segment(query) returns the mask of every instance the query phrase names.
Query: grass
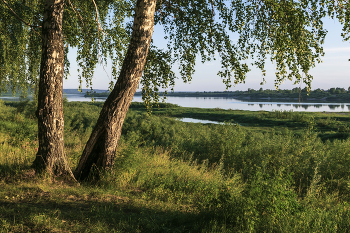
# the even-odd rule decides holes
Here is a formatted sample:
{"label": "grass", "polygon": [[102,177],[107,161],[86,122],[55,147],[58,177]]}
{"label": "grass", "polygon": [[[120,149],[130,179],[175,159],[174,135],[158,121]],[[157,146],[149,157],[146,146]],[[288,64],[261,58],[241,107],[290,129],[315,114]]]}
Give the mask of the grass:
{"label": "grass", "polygon": [[[58,178],[45,176],[37,177],[30,166],[38,146],[36,138],[36,120],[34,116],[35,104],[31,103],[0,102],[0,232],[347,232],[350,227],[350,197],[350,142],[348,138],[349,116],[344,114],[277,112],[256,112],[181,108],[175,105],[163,104],[149,116],[141,104],[133,104],[125,120],[122,136],[116,155],[115,168],[111,171],[101,173],[101,180],[77,185],[66,183]],[[85,144],[97,119],[102,103],[64,103],[66,151],[72,168],[75,168]],[[185,123],[173,119],[184,116],[210,120],[227,121],[224,125]]]}
{"label": "grass", "polygon": [[319,137],[324,141],[338,139],[345,139],[349,137],[350,129],[350,125],[348,113],[311,112],[276,111],[269,112],[263,111],[254,112],[239,110],[210,109],[192,108],[184,108],[170,105],[166,108],[154,109],[153,114],[158,116],[179,117],[187,117],[199,119],[223,122],[232,123],[237,123],[246,129],[258,132],[282,132],[287,129],[291,131],[295,134],[303,134],[305,130],[310,129],[318,134]]}

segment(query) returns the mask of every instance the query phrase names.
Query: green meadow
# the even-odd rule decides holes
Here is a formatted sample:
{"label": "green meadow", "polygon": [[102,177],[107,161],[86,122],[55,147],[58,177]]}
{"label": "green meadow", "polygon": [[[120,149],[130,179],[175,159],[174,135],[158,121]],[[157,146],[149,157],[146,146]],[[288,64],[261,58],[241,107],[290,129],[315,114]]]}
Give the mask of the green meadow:
{"label": "green meadow", "polygon": [[[141,103],[133,103],[125,120],[113,170],[100,172],[100,180],[93,180],[79,185],[67,182],[57,177],[44,176],[38,177],[30,166],[35,157],[38,146],[35,112],[36,107],[34,102],[0,102],[0,232],[348,232],[350,228],[350,116],[346,113],[257,112],[215,109],[185,108],[169,104],[161,104],[149,115]],[[64,102],[66,153],[74,170],[104,103]],[[176,118],[187,117],[223,122],[218,124],[184,123]]]}

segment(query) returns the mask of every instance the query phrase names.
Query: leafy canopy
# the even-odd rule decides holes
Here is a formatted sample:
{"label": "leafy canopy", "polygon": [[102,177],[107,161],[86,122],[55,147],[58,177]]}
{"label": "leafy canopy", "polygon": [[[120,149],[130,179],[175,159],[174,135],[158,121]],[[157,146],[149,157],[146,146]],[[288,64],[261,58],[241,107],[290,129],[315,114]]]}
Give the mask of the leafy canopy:
{"label": "leafy canopy", "polygon": [[[219,59],[222,67],[218,72],[227,88],[244,81],[251,66],[255,66],[261,69],[263,75],[265,75],[265,61],[269,59],[276,64],[276,75],[275,84],[277,88],[286,79],[305,82],[310,89],[312,78],[308,71],[319,62],[324,54],[322,46],[327,32],[323,27],[322,19],[327,16],[338,19],[343,25],[343,37],[345,41],[349,40],[349,28],[350,9],[348,0],[303,0],[299,1],[275,0],[237,0],[233,1],[213,0],[158,0],[154,23],[163,27],[167,42],[167,49],[160,49],[152,43],[141,83],[145,102],[150,103],[152,99],[157,101],[159,87],[167,88],[174,86],[176,76],[171,68],[175,62],[179,63],[180,75],[184,82],[190,81],[195,70],[195,65],[198,57],[204,62]],[[69,74],[69,61],[67,55],[70,47],[77,47],[80,83],[84,79],[91,88],[95,68],[98,62],[106,66],[108,58],[112,60],[112,74],[110,87],[113,87],[113,80],[118,78],[120,68],[130,39],[135,0],[114,0],[88,1],[66,0],[63,23],[65,51],[65,76]],[[22,1],[18,0],[0,0],[0,91],[19,88],[23,90],[37,83],[40,66],[41,48],[40,28],[45,1],[41,0]],[[248,58],[254,59],[252,65],[247,62]],[[15,16],[11,9],[19,16]]]}

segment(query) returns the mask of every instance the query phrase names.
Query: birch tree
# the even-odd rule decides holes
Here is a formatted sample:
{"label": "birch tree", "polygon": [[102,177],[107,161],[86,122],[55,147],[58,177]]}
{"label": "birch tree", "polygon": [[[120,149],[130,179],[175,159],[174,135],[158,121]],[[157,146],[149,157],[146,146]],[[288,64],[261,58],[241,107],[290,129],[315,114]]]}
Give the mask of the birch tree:
{"label": "birch tree", "polygon": [[[84,79],[90,83],[93,76],[93,70],[98,62],[103,63],[107,57],[111,58],[116,68],[129,40],[129,36],[124,26],[124,18],[131,14],[128,3],[112,1],[93,1],[47,0],[17,1],[13,0],[2,0],[0,6],[0,86],[2,91],[9,89],[15,90],[19,88],[24,91],[29,87],[36,87],[38,92],[38,105],[36,113],[38,120],[38,136],[39,146],[36,158],[33,163],[36,172],[40,173],[45,171],[55,175],[68,175],[74,179],[64,148],[63,87],[63,78],[69,75],[69,63],[67,56],[70,47],[78,47],[78,60],[80,68],[80,80]],[[103,36],[101,27],[106,27],[110,24],[105,33],[109,36]],[[109,16],[113,11],[115,16]]]}
{"label": "birch tree", "polygon": [[[97,123],[87,144],[75,173],[78,179],[82,180],[88,177],[93,166],[102,169],[109,169],[113,166],[115,154],[121,132],[122,125],[127,111],[142,75],[143,66],[147,52],[139,53],[135,51],[146,51],[149,46],[153,28],[153,17],[156,24],[162,24],[169,40],[168,47],[173,55],[172,61],[177,61],[180,65],[180,74],[185,82],[190,81],[195,69],[196,58],[200,56],[202,62],[214,60],[217,54],[221,62],[221,69],[217,72],[228,88],[233,84],[244,82],[250,65],[255,65],[266,75],[265,62],[268,57],[276,64],[276,76],[275,83],[276,89],[286,79],[293,80],[297,83],[301,81],[307,84],[309,89],[313,78],[309,71],[317,63],[321,63],[321,58],[324,54],[322,46],[327,32],[323,27],[322,18],[327,15],[338,18],[340,22],[344,23],[343,36],[347,41],[349,32],[349,1],[277,1],[273,0],[263,1],[204,1],[192,0],[170,1],[138,0],[136,5],[132,39],[117,82],[113,90],[104,105]],[[143,91],[151,89],[149,80],[158,80],[146,71],[143,78],[144,83],[149,85],[143,86]],[[230,38],[232,33],[238,33],[238,40],[233,42]],[[244,62],[249,58],[255,59],[253,64],[248,64]]]}

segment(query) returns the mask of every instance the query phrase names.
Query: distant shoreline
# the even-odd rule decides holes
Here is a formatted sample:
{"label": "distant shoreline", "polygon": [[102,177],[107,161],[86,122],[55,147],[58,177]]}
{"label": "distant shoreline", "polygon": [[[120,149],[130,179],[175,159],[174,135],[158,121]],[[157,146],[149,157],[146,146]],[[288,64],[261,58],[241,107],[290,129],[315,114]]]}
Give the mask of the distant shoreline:
{"label": "distant shoreline", "polygon": [[[160,91],[159,96],[173,97],[195,97],[208,98],[224,98],[235,99],[247,102],[274,102],[278,101],[283,102],[317,103],[350,103],[350,91],[347,91],[343,88],[331,88],[328,90],[323,90],[319,89],[310,91],[309,96],[305,88],[300,91],[298,87],[291,90],[261,90],[263,89],[258,90],[248,89],[248,91],[225,91],[221,92],[217,91],[209,92],[205,91],[201,92],[169,92],[166,94]],[[95,89],[92,94],[90,89],[84,89],[80,91],[76,89],[64,89],[63,93],[67,95],[74,94],[84,95],[84,97],[107,98],[110,93],[106,90]],[[0,97],[5,98],[20,97],[20,93],[13,96],[9,93],[3,93]],[[134,96],[141,96],[141,92],[136,92]]]}
{"label": "distant shoreline", "polygon": [[[332,93],[328,90],[329,91],[320,90],[310,91],[309,96],[306,90],[302,90],[300,93],[295,91],[293,92],[289,90],[283,90],[279,91],[275,90],[265,90],[261,91],[249,90],[247,91],[238,91],[216,92],[169,92],[164,96],[169,97],[189,97],[220,98],[225,98],[236,99],[249,102],[255,101],[276,102],[274,101],[291,102],[299,102],[299,97],[301,103],[309,103],[307,102],[315,103],[328,102],[332,103],[334,102],[338,103],[345,102],[350,102],[350,91],[344,91],[340,93]],[[97,98],[104,97],[108,97],[109,93],[108,91],[102,92],[97,93],[93,93],[93,97]],[[136,92],[134,96],[141,96],[141,92]],[[83,96],[87,97],[91,97],[91,94],[87,93]],[[165,94],[161,91],[158,96],[162,96]]]}

